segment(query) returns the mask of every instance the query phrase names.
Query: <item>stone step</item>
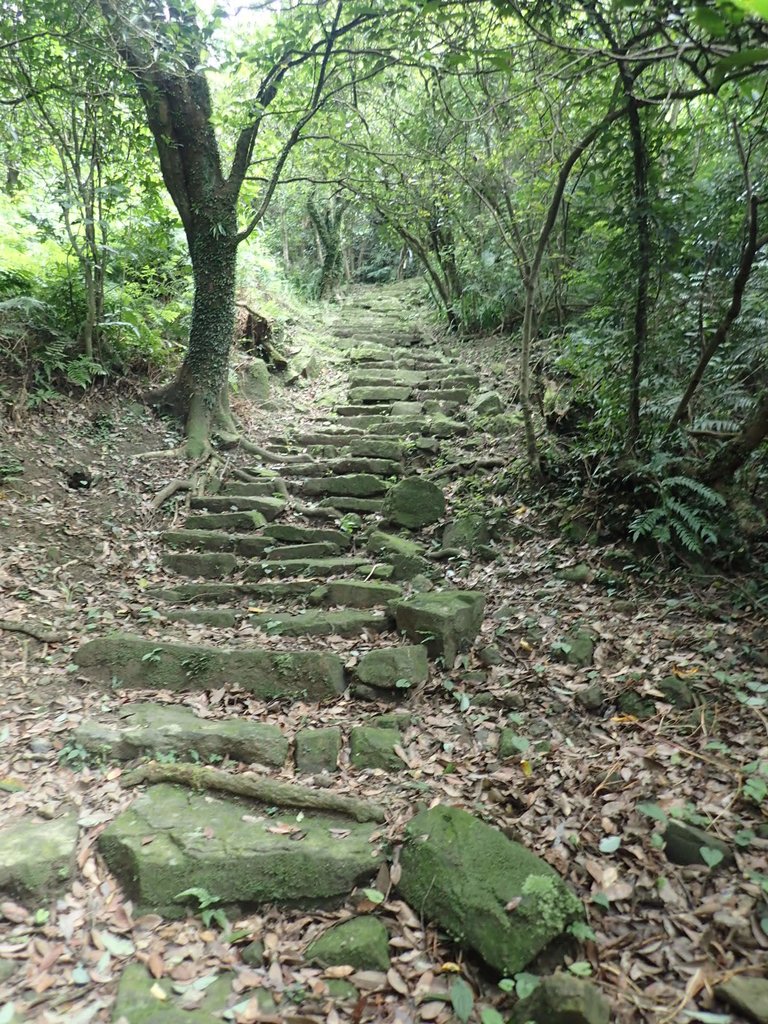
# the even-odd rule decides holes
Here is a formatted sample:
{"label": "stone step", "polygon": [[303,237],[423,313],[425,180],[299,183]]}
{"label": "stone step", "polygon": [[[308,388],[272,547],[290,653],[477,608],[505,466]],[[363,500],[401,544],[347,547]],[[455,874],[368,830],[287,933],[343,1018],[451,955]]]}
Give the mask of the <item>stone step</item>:
{"label": "stone step", "polygon": [[351,458],[365,458],[380,459],[400,463],[404,453],[403,447],[399,442],[388,439],[377,439],[362,437],[347,438],[341,444],[334,434],[319,435],[312,435],[314,439],[310,447],[312,451],[316,449],[326,456],[332,451],[341,452]]}
{"label": "stone step", "polygon": [[323,495],[360,498],[368,498],[384,494],[388,487],[387,483],[371,473],[358,473],[348,475],[321,477],[309,477],[304,479],[301,484],[302,493],[313,496]]}
{"label": "stone step", "polygon": [[241,688],[262,699],[293,697],[314,700],[324,700],[342,693],[345,685],[343,663],[337,655],[323,651],[282,651],[216,647],[159,641],[123,634],[115,634],[85,643],[72,657],[82,675],[92,681],[113,683],[118,686],[177,691],[199,691],[220,687]]}
{"label": "stone step", "polygon": [[464,405],[469,401],[470,393],[469,389],[450,389],[446,388],[437,390],[418,390],[415,393],[419,400],[426,402],[431,400],[441,402],[453,402],[459,405]]}
{"label": "stone step", "polygon": [[258,512],[268,521],[274,520],[285,508],[285,500],[281,498],[258,496],[222,496],[205,495],[190,498],[190,509],[196,511],[200,510],[214,513],[243,512]]}
{"label": "stone step", "polygon": [[206,530],[192,530],[183,529],[164,532],[161,536],[162,543],[169,547],[179,550],[190,551],[230,552],[247,557],[251,557],[265,551],[275,543],[272,539],[261,536],[245,534],[228,533],[224,531]]}
{"label": "stone step", "polygon": [[366,404],[370,403],[404,401],[410,397],[412,387],[407,386],[387,386],[361,387],[351,388],[348,393],[348,402]]}
{"label": "stone step", "polygon": [[[369,884],[384,860],[384,835],[380,825],[357,822],[348,817],[304,813],[294,832],[276,827],[282,823],[296,824],[297,810],[266,814],[266,809],[252,802],[228,800],[180,786],[154,785],[142,794],[99,835],[99,851],[140,914],[150,910],[174,918],[185,916],[193,901],[178,895],[194,888],[214,894],[220,905],[258,906],[264,904],[283,904],[319,907],[342,901],[357,887]],[[155,996],[141,1020],[159,1020]]]}
{"label": "stone step", "polygon": [[301,543],[293,545],[280,545],[267,551],[266,556],[267,560],[285,560],[302,558],[315,559],[333,558],[340,554],[340,549],[338,545],[326,542],[317,542],[315,543]]}
{"label": "stone step", "polygon": [[368,608],[385,606],[402,596],[402,589],[394,584],[372,581],[343,579],[333,580],[318,586],[309,594],[308,603],[315,605],[337,606],[342,605],[353,608]]}
{"label": "stone step", "polygon": [[244,576],[246,580],[253,581],[265,578],[302,577],[322,578],[356,572],[363,567],[374,569],[370,559],[347,557],[321,559],[301,558],[281,560],[270,560],[251,562],[245,567]]}
{"label": "stone step", "polygon": [[228,483],[218,494],[226,497],[233,496],[239,497],[260,496],[276,496],[284,493],[285,483],[283,479],[277,477],[262,481],[245,482],[241,481]]}
{"label": "stone step", "polygon": [[183,526],[185,530],[202,531],[219,531],[230,532],[253,531],[258,530],[265,526],[266,520],[262,514],[257,512],[226,512],[224,513],[215,513],[199,514],[188,516]]}
{"label": "stone step", "polygon": [[262,629],[269,634],[290,637],[335,635],[345,637],[356,637],[365,632],[381,632],[393,628],[393,620],[387,613],[364,611],[328,611],[324,609],[317,609],[297,613],[267,612],[249,616],[249,622]]}
{"label": "stone step", "polygon": [[320,507],[335,509],[340,512],[354,512],[366,515],[380,512],[383,507],[383,499],[367,498],[345,497],[336,496],[321,499],[318,503]]}
{"label": "stone step", "polygon": [[233,553],[215,553],[211,552],[197,553],[167,552],[162,554],[161,560],[163,565],[166,569],[179,575],[193,578],[216,579],[225,578],[234,574],[238,567],[238,561]]}
{"label": "stone step", "polygon": [[262,534],[277,541],[294,544],[307,543],[330,543],[342,548],[349,548],[352,542],[350,535],[339,530],[298,526],[292,524],[276,523],[263,528]]}
{"label": "stone step", "polygon": [[406,386],[417,389],[437,390],[454,387],[465,387],[475,391],[479,386],[479,376],[475,374],[460,374],[449,371],[433,371],[429,373],[415,370],[401,370],[396,373],[386,371],[381,374],[357,374],[350,377],[349,384],[351,388],[362,387],[389,387]]}
{"label": "stone step", "polygon": [[225,604],[246,599],[256,602],[276,602],[306,598],[318,588],[317,580],[308,579],[269,583],[246,583],[234,582],[212,583],[182,583],[170,588],[149,588],[145,593],[149,599],[174,604]]}
{"label": "stone step", "polygon": [[[359,474],[381,476],[398,476],[402,474],[403,468],[401,462],[388,459],[374,458],[336,458],[313,463],[311,477],[318,477],[335,476],[339,478]],[[286,477],[304,477],[307,471],[292,465],[284,470]]]}

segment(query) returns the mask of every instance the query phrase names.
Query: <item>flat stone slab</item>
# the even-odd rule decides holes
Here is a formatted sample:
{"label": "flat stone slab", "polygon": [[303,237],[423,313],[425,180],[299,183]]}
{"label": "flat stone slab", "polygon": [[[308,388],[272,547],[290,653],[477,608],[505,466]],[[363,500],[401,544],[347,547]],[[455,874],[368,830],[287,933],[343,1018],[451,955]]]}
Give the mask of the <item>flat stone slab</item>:
{"label": "flat stone slab", "polygon": [[342,605],[354,608],[370,608],[387,605],[391,601],[403,596],[401,589],[395,585],[373,581],[334,580],[315,588],[308,596],[308,604],[329,606]]}
{"label": "flat stone slab", "polygon": [[68,815],[48,821],[39,822],[25,817],[0,829],[0,893],[5,893],[18,900],[37,904],[67,887],[73,871],[79,830],[76,815]]}
{"label": "flat stone slab", "polygon": [[81,674],[92,680],[107,682],[117,679],[117,685],[150,689],[168,689],[174,691],[197,691],[219,686],[241,688],[265,699],[296,696],[318,701],[335,696],[344,690],[344,674],[342,660],[332,653],[305,651],[266,651],[250,648],[221,648],[178,643],[157,642],[124,634],[115,634],[86,643],[72,657]]}
{"label": "flat stone slab", "polygon": [[162,555],[162,563],[165,568],[179,575],[196,578],[217,579],[227,577],[233,574],[237,567],[237,559],[234,554],[227,552],[167,552]]}
{"label": "flat stone slab", "polygon": [[268,583],[181,583],[174,587],[166,588],[148,588],[145,593],[148,598],[169,603],[186,604],[196,603],[205,604],[221,604],[240,600],[245,597],[258,600],[277,601],[300,597],[310,594],[316,587],[316,582],[312,580],[297,580],[293,581]]}
{"label": "flat stone slab", "polygon": [[335,496],[331,497],[322,498],[318,503],[321,507],[332,508],[338,511],[345,512],[349,511],[364,514],[370,514],[380,512],[383,504],[383,499],[369,498],[341,497]]}
{"label": "flat stone slab", "polygon": [[240,719],[201,719],[187,708],[149,702],[130,705],[121,710],[118,715],[99,720],[84,721],[74,732],[75,741],[89,751],[107,754],[111,759],[128,760],[147,754],[172,753],[183,755],[195,753],[204,760],[214,756],[231,758],[244,763],[257,763],[281,767],[288,756],[289,743],[277,726]]}
{"label": "flat stone slab", "polygon": [[222,512],[191,515],[185,520],[184,529],[197,530],[228,531],[236,532],[257,530],[265,525],[267,519],[259,512]]}
{"label": "flat stone slab", "polygon": [[307,558],[314,559],[333,558],[340,554],[340,550],[337,545],[325,542],[287,545],[280,544],[267,550],[265,557],[269,560],[283,560]]}
{"label": "flat stone slab", "polygon": [[346,610],[341,611],[311,610],[297,613],[269,612],[261,613],[250,616],[249,621],[270,634],[293,637],[308,636],[328,636],[357,637],[364,631],[380,632],[393,627],[392,619],[385,613]]}
{"label": "flat stone slab", "polygon": [[274,519],[284,510],[286,502],[281,498],[258,496],[202,496],[190,498],[190,510],[206,510],[213,513],[242,512],[259,512],[268,522]]}
{"label": "flat stone slab", "polygon": [[299,772],[309,774],[321,772],[334,773],[338,771],[338,760],[342,739],[341,728],[334,726],[323,728],[310,728],[299,730],[296,735],[295,740],[296,765]]}
{"label": "flat stone slab", "polygon": [[446,665],[451,668],[458,653],[469,648],[477,635],[482,624],[485,602],[484,594],[477,591],[450,590],[433,593],[418,594],[393,603],[397,627],[411,640],[425,645],[431,658],[443,657]]}
{"label": "flat stone slab", "polygon": [[[234,904],[248,906],[273,903],[320,907],[338,902],[373,877],[383,859],[383,852],[369,840],[381,826],[344,818],[305,813],[297,820],[297,810],[268,815],[265,808],[255,803],[211,796],[173,785],[152,786],[103,831],[99,839],[99,850],[129,896],[142,911],[153,910],[170,917],[181,917],[193,901],[178,895],[195,886],[215,895],[223,906]],[[283,826],[295,826],[290,833]]]}
{"label": "flat stone slab", "polygon": [[301,486],[304,493],[308,495],[323,495],[362,498],[371,497],[384,494],[388,486],[386,482],[370,473],[358,473],[348,475],[321,477],[312,477],[304,479]]}
{"label": "flat stone slab", "polygon": [[244,574],[248,580],[257,580],[266,577],[282,577],[299,576],[324,577],[354,572],[362,566],[370,566],[370,560],[361,558],[339,557],[340,558],[269,560],[251,563],[247,567]]}
{"label": "flat stone slab", "polygon": [[362,656],[355,670],[355,674],[359,681],[366,685],[387,689],[399,688],[405,691],[412,686],[425,682],[429,675],[429,667],[426,649],[421,645],[405,646],[372,650]]}
{"label": "flat stone slab", "polygon": [[551,866],[521,845],[506,838],[501,832],[459,808],[439,805],[416,815],[406,827],[406,840],[401,853],[399,892],[415,911],[436,922],[465,947],[475,950],[493,969],[509,977],[523,970],[547,945],[583,915],[582,905]]}
{"label": "flat stone slab", "polygon": [[351,537],[342,531],[333,529],[302,527],[289,524],[271,524],[263,529],[263,535],[270,538],[274,541],[288,544],[311,543],[330,543],[340,548],[345,549],[351,546]]}
{"label": "flat stone slab", "polygon": [[232,496],[243,497],[264,496],[277,497],[285,486],[285,481],[279,477],[255,481],[228,483],[218,495],[224,497]]}
{"label": "flat stone slab", "polygon": [[393,386],[355,387],[351,388],[348,394],[349,401],[353,403],[371,403],[401,401],[407,400],[411,393],[411,388],[408,384],[404,386]]}

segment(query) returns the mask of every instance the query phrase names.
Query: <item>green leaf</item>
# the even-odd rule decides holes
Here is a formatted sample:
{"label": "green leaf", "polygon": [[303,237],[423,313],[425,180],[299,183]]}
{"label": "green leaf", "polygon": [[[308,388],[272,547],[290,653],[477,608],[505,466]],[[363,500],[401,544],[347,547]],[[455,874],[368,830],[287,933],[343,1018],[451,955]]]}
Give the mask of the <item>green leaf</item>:
{"label": "green leaf", "polygon": [[621,836],[606,836],[599,842],[599,849],[601,853],[612,853],[618,850],[621,844]]}
{"label": "green leaf", "polygon": [[737,845],[745,847],[750,845],[755,836],[753,829],[742,829],[735,833],[733,837],[734,841]]}
{"label": "green leaf", "polygon": [[377,889],[373,888],[365,888],[363,892],[367,899],[372,903],[377,905],[383,903],[385,899],[385,895]]}
{"label": "green leaf", "polygon": [[450,999],[455,1015],[462,1024],[466,1024],[470,1017],[474,1007],[474,995],[471,988],[466,981],[461,978],[456,978],[453,982],[450,989]]}
{"label": "green leaf", "polygon": [[130,940],[114,935],[108,932],[100,932],[99,937],[106,950],[114,956],[123,957],[130,956],[135,953],[135,946]]}
{"label": "green leaf", "polygon": [[606,910],[610,909],[610,902],[606,894],[602,892],[596,892],[591,896],[591,901]]}
{"label": "green leaf", "polygon": [[751,47],[739,51],[721,59],[715,67],[713,77],[713,83],[717,88],[722,84],[729,72],[745,68],[768,61],[768,47]]}
{"label": "green leaf", "polygon": [[505,1024],[503,1017],[499,1013],[496,1009],[489,1007],[481,1007],[480,1016],[481,1024]]}
{"label": "green leaf", "polygon": [[695,10],[693,14],[693,21],[711,35],[720,37],[726,34],[727,30],[727,24],[713,10],[699,5]]}
{"label": "green leaf", "polygon": [[712,869],[722,862],[724,855],[721,850],[706,846],[702,846],[699,850],[702,858],[707,866]]}
{"label": "green leaf", "polygon": [[651,802],[644,802],[636,805],[637,811],[655,820],[665,823],[667,822],[667,816],[664,810],[656,804]]}
{"label": "green leaf", "polygon": [[586,961],[577,961],[567,967],[570,972],[578,977],[589,977],[592,973],[592,967],[590,963]]}
{"label": "green leaf", "polygon": [[0,1007],[0,1024],[11,1024],[15,1018],[15,1007],[13,1003],[7,1003]]}
{"label": "green leaf", "polygon": [[515,991],[515,981],[510,978],[502,978],[498,983],[499,990],[509,993]]}
{"label": "green leaf", "polygon": [[527,998],[539,985],[540,979],[538,976],[526,972],[522,972],[515,975],[515,992],[519,999]]}

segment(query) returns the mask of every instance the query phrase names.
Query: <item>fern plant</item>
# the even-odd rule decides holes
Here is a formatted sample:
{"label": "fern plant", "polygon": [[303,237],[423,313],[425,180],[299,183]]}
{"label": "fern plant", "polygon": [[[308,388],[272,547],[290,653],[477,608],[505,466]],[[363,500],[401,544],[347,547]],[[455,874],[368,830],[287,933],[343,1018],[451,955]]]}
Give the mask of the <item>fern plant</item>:
{"label": "fern plant", "polygon": [[653,473],[653,486],[657,503],[651,508],[636,514],[630,523],[629,532],[634,541],[644,538],[652,539],[662,547],[670,544],[679,545],[692,554],[701,554],[706,546],[717,544],[722,529],[719,513],[726,505],[725,499],[716,491],[693,478],[680,474],[664,476],[663,469],[668,461],[667,457],[655,456],[649,467]]}

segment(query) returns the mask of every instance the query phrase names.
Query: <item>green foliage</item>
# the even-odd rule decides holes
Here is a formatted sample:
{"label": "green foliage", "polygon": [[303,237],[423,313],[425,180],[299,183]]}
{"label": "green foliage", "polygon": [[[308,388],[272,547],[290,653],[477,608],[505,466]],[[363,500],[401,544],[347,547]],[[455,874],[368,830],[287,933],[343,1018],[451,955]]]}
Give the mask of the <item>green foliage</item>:
{"label": "green foliage", "polygon": [[649,465],[654,506],[647,510],[636,514],[629,526],[632,539],[636,541],[644,538],[651,539],[663,548],[669,545],[679,545],[691,554],[701,554],[707,546],[716,546],[723,528],[722,513],[726,503],[722,495],[693,478],[675,473],[667,476],[661,475],[670,462],[666,457],[656,456]]}

